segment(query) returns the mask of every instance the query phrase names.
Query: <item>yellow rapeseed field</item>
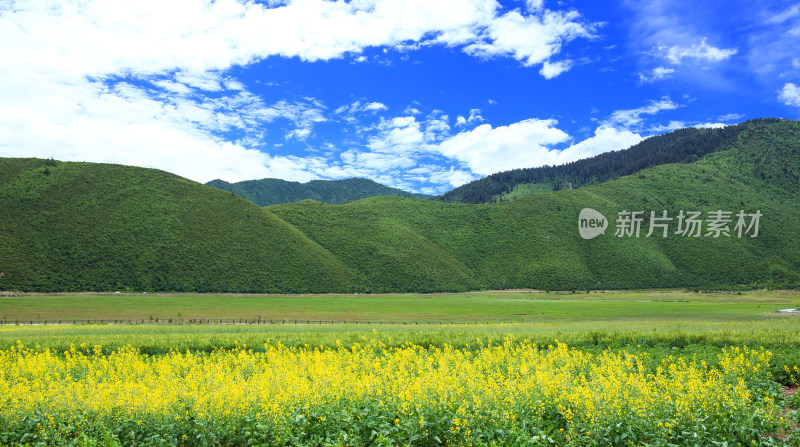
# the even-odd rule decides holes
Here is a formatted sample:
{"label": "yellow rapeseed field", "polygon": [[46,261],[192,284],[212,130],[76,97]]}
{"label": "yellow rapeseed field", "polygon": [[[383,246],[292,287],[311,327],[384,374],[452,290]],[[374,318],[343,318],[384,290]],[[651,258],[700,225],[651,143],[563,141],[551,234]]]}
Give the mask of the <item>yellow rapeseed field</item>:
{"label": "yellow rapeseed field", "polygon": [[246,347],[202,353],[188,351],[149,356],[127,347],[105,355],[100,348],[74,347],[64,352],[22,346],[0,352],[0,437],[0,441],[50,445],[450,445],[624,445],[640,443],[659,444],[696,442],[703,446],[720,439],[753,446],[774,441],[761,436],[779,425],[782,411],[774,402],[777,384],[769,380],[770,351],[735,348],[722,350],[713,365],[695,358],[668,357],[655,362],[645,356],[610,350],[592,354],[560,344],[545,347],[509,338],[504,343],[465,349],[424,347],[410,344],[389,348],[377,341],[328,349],[267,344],[256,352]]}

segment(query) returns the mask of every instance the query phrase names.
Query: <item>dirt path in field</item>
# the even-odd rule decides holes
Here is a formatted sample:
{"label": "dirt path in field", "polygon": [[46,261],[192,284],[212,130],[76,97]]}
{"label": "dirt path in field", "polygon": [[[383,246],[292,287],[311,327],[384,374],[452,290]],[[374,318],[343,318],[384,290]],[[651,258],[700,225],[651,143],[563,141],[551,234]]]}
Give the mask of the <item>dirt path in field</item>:
{"label": "dirt path in field", "polygon": [[[773,437],[781,441],[786,440],[790,434],[800,429],[797,422],[795,421],[790,423],[789,429],[785,432],[781,431],[776,433],[769,434],[769,437]],[[795,394],[798,392],[798,385],[794,385],[790,386],[784,386],[782,391],[784,396],[787,401]],[[783,409],[782,417],[789,419],[799,410],[787,407]]]}

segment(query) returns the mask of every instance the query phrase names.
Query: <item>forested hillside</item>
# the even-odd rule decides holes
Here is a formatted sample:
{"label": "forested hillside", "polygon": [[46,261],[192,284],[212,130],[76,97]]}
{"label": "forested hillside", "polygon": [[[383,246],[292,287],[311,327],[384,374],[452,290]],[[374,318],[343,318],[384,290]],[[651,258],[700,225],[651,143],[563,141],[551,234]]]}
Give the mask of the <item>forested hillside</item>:
{"label": "forested hillside", "polygon": [[346,289],[357,285],[347,267],[292,226],[241,197],[158,170],[106,164],[71,163],[37,159],[0,159],[0,290],[170,290],[266,292],[303,292]]}
{"label": "forested hillside", "polygon": [[[310,201],[261,208],[235,195],[160,171],[122,166],[25,159],[0,159],[0,290],[188,290],[258,292],[418,292],[510,288],[566,289],[680,287],[721,288],[800,288],[800,123],[782,119],[748,123],[721,148],[694,162],[659,165],[584,188],[534,194],[499,204],[466,204],[396,197],[375,197],[337,206]],[[584,207],[596,210],[609,220],[605,234],[583,240],[578,231],[578,215]],[[619,219],[641,211],[641,232],[620,233]],[[688,233],[682,215],[697,211],[702,231]],[[650,214],[667,219],[649,235]],[[747,219],[741,228],[737,214]],[[714,219],[721,211],[727,219]],[[758,214],[758,231],[752,226]]]}
{"label": "forested hillside", "polygon": [[778,122],[777,118],[748,121],[737,125],[720,128],[686,128],[649,138],[625,150],[604,153],[588,159],[584,159],[562,165],[518,169],[496,173],[461,186],[438,197],[438,199],[447,202],[476,203],[489,203],[538,192],[577,188],[632,174],[648,167],[671,163],[691,163],[710,153],[728,148],[738,138],[741,133],[753,127]]}
{"label": "forested hillside", "polygon": [[304,183],[268,178],[266,179],[245,181],[234,183],[230,183],[220,180],[214,180],[206,184],[214,187],[237,194],[260,206],[297,202],[308,199],[329,204],[341,204],[376,196],[392,196],[428,198],[428,196],[416,194],[385,186],[371,180],[355,178],[343,180],[317,180]]}

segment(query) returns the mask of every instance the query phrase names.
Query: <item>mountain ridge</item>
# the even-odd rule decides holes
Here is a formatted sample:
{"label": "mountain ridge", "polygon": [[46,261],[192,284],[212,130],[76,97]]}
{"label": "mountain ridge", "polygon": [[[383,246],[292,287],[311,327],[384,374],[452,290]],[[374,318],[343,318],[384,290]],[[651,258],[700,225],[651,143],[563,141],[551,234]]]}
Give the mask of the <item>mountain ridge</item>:
{"label": "mountain ridge", "polygon": [[232,192],[245,198],[260,206],[265,206],[311,200],[329,204],[341,204],[379,195],[424,198],[431,197],[421,194],[417,194],[386,186],[368,179],[360,178],[353,178],[341,180],[314,180],[304,183],[271,178],[256,180],[250,180],[232,183],[217,179],[211,181],[206,184],[228,192]]}
{"label": "mountain ridge", "polygon": [[[554,290],[671,287],[714,288],[800,288],[800,122],[782,120],[756,123],[742,130],[731,144],[692,163],[663,164],[582,188],[529,195],[495,204],[466,204],[388,196],[373,197],[337,206],[310,201],[261,207],[238,196],[161,171],[115,165],[59,162],[35,159],[0,159],[0,290],[66,291],[105,290],[307,293],[338,292],[424,292],[519,288]],[[762,213],[758,237],[714,236],[704,232],[696,238],[675,234],[679,211],[697,211],[707,220],[713,212]],[[609,219],[606,233],[588,241],[578,235],[578,214],[584,208],[594,209]],[[624,211],[641,211],[645,217],[640,237],[616,237],[616,218]],[[664,210],[673,220],[668,237],[646,237],[649,215]]]}

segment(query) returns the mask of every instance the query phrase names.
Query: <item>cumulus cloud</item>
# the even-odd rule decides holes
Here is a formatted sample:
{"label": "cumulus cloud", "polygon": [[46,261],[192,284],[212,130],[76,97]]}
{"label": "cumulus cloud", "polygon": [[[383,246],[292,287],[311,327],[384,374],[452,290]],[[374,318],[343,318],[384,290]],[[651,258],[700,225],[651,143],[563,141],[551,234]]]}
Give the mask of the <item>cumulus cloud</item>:
{"label": "cumulus cloud", "polygon": [[414,116],[405,116],[401,117],[396,117],[389,120],[382,120],[378,127],[379,133],[369,139],[368,147],[373,151],[378,152],[405,153],[410,153],[419,150],[425,141],[425,134],[422,129],[421,124]]}
{"label": "cumulus cloud", "polygon": [[512,11],[489,22],[485,29],[480,35],[480,40],[466,46],[465,51],[469,54],[482,57],[509,56],[519,61],[526,66],[544,64],[540,73],[549,79],[569,69],[569,61],[549,63],[551,57],[560,52],[563,44],[578,37],[592,38],[595,25],[579,23],[580,15],[575,11],[568,12],[544,10],[538,13],[526,16],[517,11]]}
{"label": "cumulus cloud", "polygon": [[541,75],[547,79],[551,79],[558,76],[564,72],[569,70],[572,65],[572,61],[567,60],[550,63],[549,61],[544,61],[541,68],[539,72]]}
{"label": "cumulus cloud", "polygon": [[786,83],[783,88],[779,92],[778,99],[787,105],[791,106],[800,107],[800,86],[798,86],[793,83]]}
{"label": "cumulus cloud", "polygon": [[364,106],[364,110],[367,111],[379,111],[388,110],[388,107],[384,104],[377,102],[370,102]]}
{"label": "cumulus cloud", "polygon": [[607,126],[600,126],[595,131],[593,136],[577,143],[562,151],[560,157],[566,160],[563,163],[591,157],[607,152],[625,149],[638,143],[643,140],[642,136],[628,130]]}
{"label": "cumulus cloud", "polygon": [[550,120],[529,119],[505,126],[493,128],[486,123],[472,130],[460,133],[440,143],[435,149],[444,155],[465,163],[472,172],[484,175],[511,169],[549,165],[558,165],[597,155],[601,153],[626,148],[641,141],[641,136],[628,130],[602,125],[596,129],[593,136],[562,149],[553,147],[572,140],[568,134],[557,128],[557,121]]}
{"label": "cumulus cloud", "polygon": [[472,130],[460,133],[438,145],[435,150],[446,156],[464,162],[472,172],[485,175],[500,171],[521,167],[526,167],[542,163],[542,157],[549,152],[546,146],[568,141],[569,135],[554,126],[558,123],[554,120],[529,119],[508,125],[494,128],[488,124],[481,125]]}
{"label": "cumulus cloud", "polygon": [[476,108],[471,109],[468,117],[466,119],[464,116],[458,115],[456,119],[456,127],[464,127],[468,125],[468,124],[472,124],[479,123],[484,121],[484,119],[481,115],[481,110]]}
{"label": "cumulus cloud", "polygon": [[418,115],[422,113],[420,110],[412,106],[408,106],[404,109],[403,113],[406,115]]}

